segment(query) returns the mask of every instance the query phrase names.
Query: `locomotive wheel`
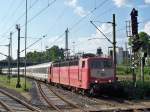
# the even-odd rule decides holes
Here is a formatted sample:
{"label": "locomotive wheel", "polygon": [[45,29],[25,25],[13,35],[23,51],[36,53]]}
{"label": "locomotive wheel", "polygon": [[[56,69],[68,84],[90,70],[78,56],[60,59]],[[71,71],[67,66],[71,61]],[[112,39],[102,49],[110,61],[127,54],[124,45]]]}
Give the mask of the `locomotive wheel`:
{"label": "locomotive wheel", "polygon": [[90,90],[90,94],[93,95],[94,95],[94,90],[93,86]]}
{"label": "locomotive wheel", "polygon": [[94,96],[95,95],[94,91],[94,87],[91,87],[89,90],[87,95],[90,97]]}
{"label": "locomotive wheel", "polygon": [[85,94],[85,90],[80,90],[80,92],[79,93],[84,96]]}
{"label": "locomotive wheel", "polygon": [[75,93],[75,89],[73,88],[70,90],[74,93]]}

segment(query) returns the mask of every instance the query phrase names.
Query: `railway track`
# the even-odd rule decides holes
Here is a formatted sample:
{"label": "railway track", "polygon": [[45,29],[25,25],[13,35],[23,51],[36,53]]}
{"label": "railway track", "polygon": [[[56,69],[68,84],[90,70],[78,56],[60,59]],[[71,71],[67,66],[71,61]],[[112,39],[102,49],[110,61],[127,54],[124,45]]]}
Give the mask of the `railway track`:
{"label": "railway track", "polygon": [[72,102],[74,102],[85,110],[87,110],[89,112],[95,112],[101,110],[105,110],[115,107],[113,103],[104,101],[104,100],[99,101],[99,102],[92,99],[88,97],[79,95],[75,93],[73,93],[69,91],[64,90],[53,87],[51,87],[55,92],[59,94],[60,93],[62,94],[60,95],[66,99],[68,99]]}
{"label": "railway track", "polygon": [[83,109],[78,105],[74,103],[67,100],[61,96],[51,89],[45,84],[37,82],[37,86],[42,97],[48,105],[50,109],[53,109],[59,112],[82,112],[80,111],[85,112],[89,112]]}
{"label": "railway track", "polygon": [[74,102],[75,102],[79,105],[83,107],[82,108],[90,112],[150,112],[150,103],[148,104],[141,103],[137,102],[134,102],[126,100],[119,99],[117,98],[118,99],[113,98],[109,100],[109,99],[94,98],[90,98],[86,96],[82,96],[71,92],[69,91],[63,90],[58,88],[52,87],[57,93],[61,93],[61,94],[64,98],[69,99]]}
{"label": "railway track", "polygon": [[31,105],[30,105],[27,103],[14,96],[7,92],[1,89],[0,90],[0,105],[1,109],[0,107],[0,112],[30,112],[32,111],[37,112],[41,112],[40,110],[36,108]]}

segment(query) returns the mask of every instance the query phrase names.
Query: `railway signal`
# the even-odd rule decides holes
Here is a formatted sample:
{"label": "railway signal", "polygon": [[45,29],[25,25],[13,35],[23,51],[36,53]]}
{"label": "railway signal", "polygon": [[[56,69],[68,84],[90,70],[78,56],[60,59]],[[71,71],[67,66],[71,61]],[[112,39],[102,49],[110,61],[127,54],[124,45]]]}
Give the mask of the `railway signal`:
{"label": "railway signal", "polygon": [[138,19],[137,21],[138,12],[134,7],[131,13],[131,22],[132,30],[132,34],[133,36],[138,34]]}
{"label": "railway signal", "polygon": [[134,7],[133,10],[132,9],[130,16],[131,14],[131,20],[132,34],[132,39],[133,37],[132,42],[132,46],[133,52],[137,52],[140,48],[142,44],[143,43],[139,40],[138,31],[138,19],[137,21],[138,12]]}
{"label": "railway signal", "polygon": [[133,52],[137,52],[141,47],[143,44],[143,42],[138,39],[134,38],[133,39],[132,44],[132,48]]}
{"label": "railway signal", "polygon": [[142,45],[143,44],[142,41],[139,40],[138,29],[138,18],[137,20],[138,15],[138,11],[134,8],[133,8],[130,15],[131,15],[131,22],[132,34],[131,39],[132,37],[132,71],[133,81],[133,85],[136,86],[136,79],[135,68],[135,64],[134,64],[136,60],[137,55],[136,57],[138,51]]}

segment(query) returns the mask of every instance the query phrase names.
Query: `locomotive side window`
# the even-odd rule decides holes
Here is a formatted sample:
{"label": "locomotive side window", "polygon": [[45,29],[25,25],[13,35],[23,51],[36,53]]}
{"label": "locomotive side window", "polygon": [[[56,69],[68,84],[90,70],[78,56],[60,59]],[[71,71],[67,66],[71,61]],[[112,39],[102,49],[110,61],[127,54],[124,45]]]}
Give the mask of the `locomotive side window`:
{"label": "locomotive side window", "polygon": [[49,73],[52,74],[52,67],[49,68]]}
{"label": "locomotive side window", "polygon": [[85,61],[82,61],[82,68],[86,67],[85,66]]}
{"label": "locomotive side window", "polygon": [[76,60],[74,61],[70,61],[69,64],[70,66],[74,66],[78,65],[78,61]]}
{"label": "locomotive side window", "polygon": [[[71,66],[75,66],[79,64],[78,60],[73,61],[75,60],[71,61],[69,61],[57,63],[60,67]],[[52,66],[57,67],[58,67],[56,64],[56,63]]]}
{"label": "locomotive side window", "polygon": [[53,66],[55,67],[59,67],[59,63],[54,63]]}

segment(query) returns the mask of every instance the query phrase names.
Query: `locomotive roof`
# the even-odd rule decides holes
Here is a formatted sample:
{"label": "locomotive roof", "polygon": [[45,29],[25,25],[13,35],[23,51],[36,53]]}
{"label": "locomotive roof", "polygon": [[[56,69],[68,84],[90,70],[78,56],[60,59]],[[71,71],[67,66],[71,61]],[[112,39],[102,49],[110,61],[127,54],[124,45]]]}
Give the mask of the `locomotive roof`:
{"label": "locomotive roof", "polygon": [[111,60],[113,58],[109,57],[105,57],[96,56],[92,57],[84,57],[72,59],[70,59],[58,61],[52,62],[55,63],[61,63],[59,62],[63,63],[64,62],[77,61],[81,59],[82,61],[82,59],[85,60],[98,59],[105,59],[103,60],[107,59]]}
{"label": "locomotive roof", "polygon": [[94,57],[87,57],[87,59],[113,59],[110,57],[101,57],[98,56]]}

